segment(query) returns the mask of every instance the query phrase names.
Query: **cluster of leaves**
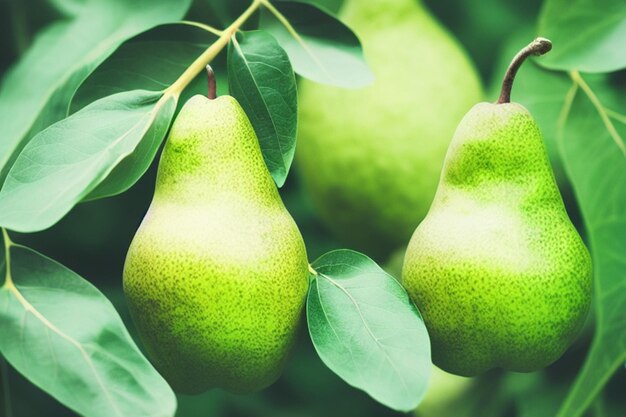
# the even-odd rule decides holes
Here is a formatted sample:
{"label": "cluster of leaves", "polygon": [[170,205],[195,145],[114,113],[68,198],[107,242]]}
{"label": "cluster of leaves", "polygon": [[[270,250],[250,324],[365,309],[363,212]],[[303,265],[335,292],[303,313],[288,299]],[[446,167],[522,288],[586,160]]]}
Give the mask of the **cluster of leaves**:
{"label": "cluster of leaves", "polygon": [[[203,67],[227,47],[226,67],[229,91],[241,103],[257,132],[266,163],[278,186],[285,182],[293,157],[296,142],[297,104],[295,72],[314,81],[350,88],[365,86],[373,80],[355,34],[324,9],[305,2],[215,2],[216,9],[230,25],[223,31],[195,22],[166,23],[184,16],[191,2],[128,5],[122,0],[111,3],[92,1],[72,10],[77,14],[62,26],[48,29],[7,76],[0,100],[3,105],[19,102],[19,106],[5,112],[8,129],[0,195],[0,226],[13,231],[36,232],[54,225],[78,203],[113,196],[131,188],[152,163],[184,95],[196,93],[202,84]],[[0,344],[2,355],[24,376],[69,407],[83,415],[173,415],[176,397],[135,346],[118,316],[106,298],[80,276],[43,255],[12,242],[5,231],[5,282],[0,291],[0,326],[4,336]],[[414,409],[426,390],[430,366],[429,340],[422,320],[399,283],[364,255],[349,251],[330,252],[316,261],[307,311],[312,337],[322,360],[352,385],[363,389],[387,405],[402,410]],[[108,26],[82,40],[75,59],[54,61],[55,47],[64,48],[104,12],[112,16],[112,23],[119,13],[132,22],[123,33],[112,32]],[[34,78],[36,60],[54,62],[29,96],[21,80]],[[251,30],[239,30],[245,23]],[[219,76],[225,70],[217,65]]]}
{"label": "cluster of leaves", "polygon": [[[81,1],[57,0],[53,2],[69,17],[45,29],[22,58],[7,74],[0,90],[0,119],[4,135],[0,148],[0,226],[13,231],[34,232],[53,226],[78,203],[109,197],[127,191],[149,168],[178,109],[188,96],[206,89],[202,69],[212,59],[222,90],[236,97],[250,117],[259,138],[265,161],[278,186],[284,184],[292,162],[296,139],[297,105],[295,73],[318,82],[354,89],[373,81],[356,36],[331,13],[339,2],[333,0],[265,1],[209,1],[227,29],[217,30],[198,22],[180,21],[191,7],[191,0],[89,0]],[[555,51],[535,63],[528,63],[520,72],[512,97],[534,114],[574,190],[583,218],[595,264],[595,340],[583,367],[560,409],[559,416],[581,416],[626,357],[626,276],[626,162],[626,100],[616,90],[608,73],[626,68],[626,55],[614,52],[626,43],[626,3],[614,0],[546,0],[541,14],[538,33],[553,40]],[[43,255],[12,242],[5,232],[1,266],[6,280],[0,290],[0,353],[22,374],[64,404],[83,415],[174,415],[175,395],[138,350],[106,297],[80,276]],[[363,254],[342,250],[328,253],[312,263],[312,284],[306,305],[310,335],[322,360],[346,381],[392,408],[408,411],[417,405],[425,391],[431,364],[428,337],[419,313],[400,285]],[[523,33],[512,39],[502,64],[533,36]],[[222,48],[227,50],[225,61],[220,61]]]}

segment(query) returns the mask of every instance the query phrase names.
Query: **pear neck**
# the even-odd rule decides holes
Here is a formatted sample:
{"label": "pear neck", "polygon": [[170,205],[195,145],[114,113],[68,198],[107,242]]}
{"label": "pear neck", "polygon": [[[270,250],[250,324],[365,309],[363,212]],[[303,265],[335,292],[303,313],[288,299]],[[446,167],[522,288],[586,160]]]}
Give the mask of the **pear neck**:
{"label": "pear neck", "polygon": [[479,192],[484,191],[488,193],[495,189],[509,190],[513,188],[527,191],[535,188],[537,181],[552,178],[552,174],[544,145],[539,128],[529,112],[521,105],[514,103],[499,104],[487,103],[479,103],[473,107],[460,123],[450,145],[442,172],[442,182],[451,187]]}
{"label": "pear neck", "polygon": [[200,96],[195,96],[182,109],[171,130],[159,164],[155,197],[199,203],[212,201],[218,196],[230,196],[235,195],[246,196],[261,203],[266,196],[270,201],[277,193],[273,181],[266,167],[255,132],[245,114],[235,99],[229,96],[222,96],[215,100],[210,100]]}
{"label": "pear neck", "polygon": [[261,203],[267,199],[261,197],[275,196],[276,191],[273,181],[266,167],[259,150],[258,155],[241,146],[223,147],[223,143],[218,146],[212,146],[207,142],[198,142],[192,146],[182,149],[173,145],[165,148],[157,176],[157,183],[155,194],[165,198],[199,203],[213,201],[231,196],[251,196],[255,200]]}

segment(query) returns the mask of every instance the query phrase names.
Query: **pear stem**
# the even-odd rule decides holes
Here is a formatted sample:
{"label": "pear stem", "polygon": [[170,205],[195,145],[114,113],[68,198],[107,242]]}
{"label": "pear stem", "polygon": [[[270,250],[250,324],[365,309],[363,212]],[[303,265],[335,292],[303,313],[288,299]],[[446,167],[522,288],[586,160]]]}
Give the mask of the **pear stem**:
{"label": "pear stem", "polygon": [[546,38],[538,37],[535,40],[518,52],[511,62],[505,74],[502,85],[500,96],[496,104],[510,103],[510,99],[513,83],[517,72],[523,63],[529,56],[534,55],[538,56],[543,55],[552,49],[552,42]]}
{"label": "pear stem", "polygon": [[217,97],[217,93],[216,80],[215,74],[211,66],[207,64],[206,67],[208,82],[208,93],[207,95],[208,99],[213,100]]}

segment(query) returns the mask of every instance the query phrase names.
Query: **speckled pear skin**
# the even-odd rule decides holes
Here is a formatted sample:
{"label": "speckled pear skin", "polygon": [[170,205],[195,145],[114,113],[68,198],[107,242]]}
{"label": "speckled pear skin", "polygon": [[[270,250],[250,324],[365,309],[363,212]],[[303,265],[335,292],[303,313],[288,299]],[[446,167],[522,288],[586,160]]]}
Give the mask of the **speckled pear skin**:
{"label": "speckled pear skin", "polygon": [[160,161],[153,201],[129,249],[124,269],[124,288],[134,320],[149,357],[175,390],[182,393],[199,393],[216,386],[237,393],[252,392],[268,386],[278,378],[297,331],[308,286],[308,263],[304,244],[299,230],[284,206],[264,162],[256,135],[244,112],[234,98],[226,95],[213,100],[196,95],[186,103],[173,125]]}
{"label": "speckled pear skin", "polygon": [[592,267],[589,253],[568,217],[556,185],[539,129],[529,112],[519,104],[499,104],[479,103],[460,122],[447,154],[435,200],[426,218],[417,228],[408,247],[403,268],[403,284],[422,313],[431,338],[434,363],[449,372],[464,376],[473,376],[492,368],[528,372],[540,369],[558,359],[569,346],[581,328],[589,310],[592,284]]}
{"label": "speckled pear skin", "polygon": [[418,0],[347,0],[340,17],[355,31],[361,40],[366,58],[376,78],[373,85],[358,89],[347,89],[318,84],[304,80],[299,87],[299,134],[295,165],[316,209],[324,223],[344,244],[382,261],[395,249],[406,246],[416,226],[425,216],[434,196],[447,147],[458,123],[471,106],[482,99],[481,85],[475,69],[458,43],[430,14]]}

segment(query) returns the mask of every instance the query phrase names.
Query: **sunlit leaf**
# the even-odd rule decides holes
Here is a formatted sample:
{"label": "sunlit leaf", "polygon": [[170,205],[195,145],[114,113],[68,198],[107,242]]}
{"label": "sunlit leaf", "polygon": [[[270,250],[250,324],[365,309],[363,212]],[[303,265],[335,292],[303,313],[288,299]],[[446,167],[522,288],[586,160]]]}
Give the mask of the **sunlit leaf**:
{"label": "sunlit leaf", "polygon": [[85,5],[89,0],[48,0],[54,7],[62,13],[66,15],[71,16],[78,14]]}
{"label": "sunlit leaf", "polygon": [[[80,87],[72,99],[71,111],[74,112],[103,97],[130,90],[162,91],[171,85],[204,50],[208,48],[217,37],[203,29],[189,24],[178,23],[162,25],[139,35],[123,44],[97,68],[93,72]],[[202,93],[206,91],[206,74],[200,74]],[[217,85],[224,92],[228,92],[226,79]]]}
{"label": "sunlit leaf", "polygon": [[539,31],[540,35],[551,39],[554,45],[553,51],[541,60],[541,64],[553,69],[570,70],[579,70],[585,72],[610,72],[626,67],[626,54],[623,49],[626,44],[626,1],[622,0],[546,0],[540,18]]}
{"label": "sunlit leaf", "polygon": [[33,135],[67,115],[70,100],[77,88],[93,69],[109,55],[125,40],[156,25],[182,18],[192,0],[171,1],[167,0],[91,0],[81,7],[75,17],[55,23],[41,33],[19,62],[7,73],[0,86],[0,125],[2,129],[2,139],[0,143],[0,181],[3,178],[18,152]]}
{"label": "sunlit leaf", "polygon": [[[335,14],[337,14],[341,8],[345,0],[294,0],[301,3],[307,3],[312,4],[323,10],[325,10]],[[275,0],[278,1],[293,1],[291,0]]]}
{"label": "sunlit leaf", "polygon": [[[222,0],[204,0],[208,2],[211,7],[214,14],[224,27],[226,27],[236,19],[250,6],[251,2],[250,0],[230,0],[226,1]],[[254,29],[258,26],[259,16],[257,11],[251,18],[247,20],[243,27],[245,29],[249,30]]]}
{"label": "sunlit leaf", "polygon": [[318,353],[325,364],[348,383],[365,391],[375,399],[391,408],[402,411],[414,410],[424,396],[431,372],[430,343],[426,328],[418,311],[401,285],[365,255],[349,250],[337,250],[323,255],[311,265],[317,273],[307,299],[307,319],[312,340]]}
{"label": "sunlit leaf", "polygon": [[365,60],[359,40],[351,30],[333,16],[310,4],[298,2],[276,2],[275,7],[288,22],[288,27],[268,10],[262,11],[260,27],[271,32],[276,39],[288,54],[295,71],[299,74],[314,81],[344,87],[356,88],[365,86],[373,82],[374,77]]}
{"label": "sunlit leaf", "polygon": [[229,85],[232,94],[240,103],[250,119],[258,137],[266,164],[275,181],[279,187],[283,185],[292,162],[296,143],[297,119],[297,97],[295,77],[287,54],[269,33],[261,31],[254,31],[239,35],[230,42],[228,63]]}
{"label": "sunlit leaf", "polygon": [[0,351],[16,370],[65,405],[80,414],[89,417],[168,417],[174,415],[176,404],[175,396],[167,384],[143,356],[133,342],[113,306],[95,287],[62,265],[26,247],[12,245],[10,249],[10,279],[0,289]]}
{"label": "sunlit leaf", "polygon": [[[15,162],[0,193],[0,225],[13,230],[27,232],[42,230],[53,225],[100,184],[118,166],[122,167],[123,173],[114,176],[116,182],[108,182],[108,188],[100,193],[110,193],[128,188],[148,166],[167,131],[176,106],[176,97],[148,91],[135,90],[110,96],[97,101],[71,116],[51,126],[37,135],[27,145]],[[126,165],[125,158],[135,152],[135,157]]]}
{"label": "sunlit leaf", "polygon": [[[584,365],[559,413],[558,417],[577,417],[583,414],[614,372],[626,363],[626,271],[626,162],[626,153],[615,141],[626,138],[626,98],[618,91],[607,89],[602,96],[596,96],[602,105],[602,110],[594,107],[588,95],[579,87],[575,95],[565,121],[559,143],[567,172],[572,182],[581,207],[593,258],[595,286],[596,330],[592,346]],[[621,119],[611,120],[620,138],[610,137],[610,127],[599,117],[599,111],[604,113],[604,106],[621,114]]]}

